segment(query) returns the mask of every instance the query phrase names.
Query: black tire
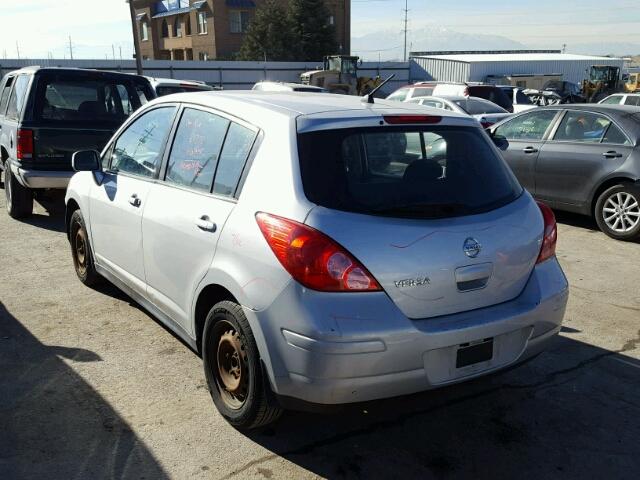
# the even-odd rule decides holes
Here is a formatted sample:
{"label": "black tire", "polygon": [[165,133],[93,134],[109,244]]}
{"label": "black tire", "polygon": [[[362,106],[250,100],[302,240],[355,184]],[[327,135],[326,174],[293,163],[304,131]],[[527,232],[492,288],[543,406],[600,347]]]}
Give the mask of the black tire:
{"label": "black tire", "polygon": [[29,189],[22,186],[13,175],[7,162],[5,165],[4,180],[6,203],[7,212],[13,219],[19,219],[31,215],[33,208],[33,192]]}
{"label": "black tire", "polygon": [[619,184],[609,188],[601,194],[596,203],[594,215],[599,228],[608,236],[615,239],[625,241],[634,241],[640,239],[640,189],[630,184]]}
{"label": "black tire", "polygon": [[80,281],[85,285],[89,287],[94,287],[98,285],[102,282],[102,278],[96,271],[90,243],[84,220],[80,209],[73,211],[69,224],[69,239],[75,271]]}
{"label": "black tire", "polygon": [[234,427],[241,430],[247,430],[265,426],[276,421],[283,412],[275,400],[269,386],[269,382],[263,370],[259,354],[253,334],[242,309],[237,303],[230,301],[222,301],[213,306],[207,317],[202,338],[202,354],[206,378],[213,401],[221,415]]}

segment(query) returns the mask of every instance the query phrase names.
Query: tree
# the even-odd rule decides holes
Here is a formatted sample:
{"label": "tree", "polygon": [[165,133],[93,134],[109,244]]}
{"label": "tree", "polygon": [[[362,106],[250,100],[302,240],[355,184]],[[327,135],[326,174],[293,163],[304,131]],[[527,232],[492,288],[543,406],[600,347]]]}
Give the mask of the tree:
{"label": "tree", "polygon": [[320,61],[324,56],[337,53],[337,45],[334,25],[330,23],[330,13],[325,4],[324,0],[290,0],[289,5],[288,15],[295,31],[300,51],[299,60],[306,61]]}
{"label": "tree", "polygon": [[299,56],[298,45],[295,36],[295,30],[285,9],[275,0],[269,0],[257,9],[255,16],[249,26],[238,56],[238,60],[255,60],[286,61],[294,60]]}

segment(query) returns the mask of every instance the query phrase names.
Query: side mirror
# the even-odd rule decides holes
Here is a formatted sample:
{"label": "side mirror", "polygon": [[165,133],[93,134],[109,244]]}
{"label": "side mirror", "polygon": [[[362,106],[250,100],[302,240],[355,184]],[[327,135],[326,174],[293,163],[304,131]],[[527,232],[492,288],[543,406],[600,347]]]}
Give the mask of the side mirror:
{"label": "side mirror", "polygon": [[501,150],[501,151],[505,151],[509,148],[509,143],[505,136],[499,135],[497,135],[494,130],[493,132],[490,131],[488,132],[497,148]]}
{"label": "side mirror", "polygon": [[72,157],[72,167],[76,172],[85,171],[101,171],[101,165],[99,152],[95,150],[84,150],[75,152]]}

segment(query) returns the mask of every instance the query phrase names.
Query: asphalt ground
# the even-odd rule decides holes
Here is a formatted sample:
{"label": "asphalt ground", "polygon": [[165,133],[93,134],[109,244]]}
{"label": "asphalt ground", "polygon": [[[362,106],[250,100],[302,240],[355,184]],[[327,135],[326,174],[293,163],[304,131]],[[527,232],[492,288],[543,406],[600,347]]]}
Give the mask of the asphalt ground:
{"label": "asphalt ground", "polygon": [[246,435],[233,429],[217,414],[207,390],[200,358],[130,299],[113,287],[97,291],[86,288],[76,279],[65,234],[62,198],[43,199],[27,222],[9,219],[0,194],[0,479],[43,479],[330,478],[337,479],[428,478],[564,478],[639,478],[640,461],[640,244],[615,242],[599,232],[589,218],[560,214],[558,257],[570,281],[571,293],[563,331],[552,347],[531,362],[510,371],[447,388],[401,398],[355,406],[334,414],[288,413],[273,427]]}

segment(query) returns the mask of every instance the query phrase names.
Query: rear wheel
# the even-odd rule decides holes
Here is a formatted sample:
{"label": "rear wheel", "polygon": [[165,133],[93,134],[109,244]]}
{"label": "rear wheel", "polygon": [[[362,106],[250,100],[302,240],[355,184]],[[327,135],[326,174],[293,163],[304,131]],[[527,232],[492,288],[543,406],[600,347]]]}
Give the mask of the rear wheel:
{"label": "rear wheel", "polygon": [[205,373],[212,398],[218,410],[229,423],[238,429],[250,429],[264,426],[277,420],[283,411],[273,399],[266,376],[263,372],[255,340],[246,317],[238,304],[230,301],[224,301],[215,305],[208,314],[203,335],[202,348]]}
{"label": "rear wheel", "polygon": [[5,165],[4,179],[7,213],[13,218],[17,219],[25,217],[31,214],[33,210],[33,194],[31,190],[21,185],[14,176],[11,171],[8,161]]}
{"label": "rear wheel", "polygon": [[611,237],[619,240],[628,241],[636,240],[640,238],[640,189],[634,187],[628,184],[620,184],[612,187],[603,192],[596,203],[595,214],[596,220],[600,229],[606,234]]}
{"label": "rear wheel", "polygon": [[69,239],[71,246],[73,262],[76,273],[81,282],[87,286],[92,287],[98,285],[102,278],[96,271],[88,236],[84,220],[80,210],[75,210],[72,215],[69,224]]}

